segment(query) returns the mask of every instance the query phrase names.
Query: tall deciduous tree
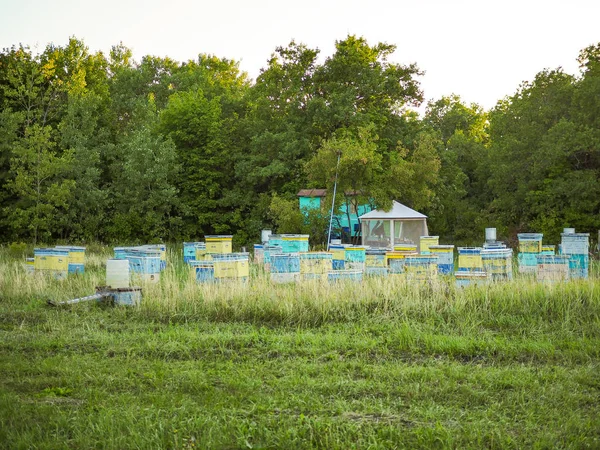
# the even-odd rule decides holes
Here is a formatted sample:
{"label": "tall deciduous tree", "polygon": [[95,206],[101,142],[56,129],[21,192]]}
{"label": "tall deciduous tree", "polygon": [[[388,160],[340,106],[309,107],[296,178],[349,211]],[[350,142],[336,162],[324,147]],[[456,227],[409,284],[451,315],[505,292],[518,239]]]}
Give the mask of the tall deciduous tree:
{"label": "tall deciduous tree", "polygon": [[10,187],[20,200],[9,213],[11,223],[15,228],[28,231],[35,245],[41,239],[49,239],[53,231],[57,231],[57,217],[67,209],[73,194],[75,181],[63,178],[72,160],[72,154],[68,151],[59,156],[56,151],[51,128],[35,124],[26,128],[24,138],[13,149],[13,156],[11,160],[11,167],[14,177],[9,183]]}

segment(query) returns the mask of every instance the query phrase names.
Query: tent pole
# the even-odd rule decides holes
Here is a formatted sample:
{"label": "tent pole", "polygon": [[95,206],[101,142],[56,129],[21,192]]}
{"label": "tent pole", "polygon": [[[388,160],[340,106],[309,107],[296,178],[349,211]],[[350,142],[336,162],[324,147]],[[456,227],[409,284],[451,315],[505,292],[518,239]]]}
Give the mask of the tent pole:
{"label": "tent pole", "polygon": [[338,152],[338,156],[336,168],[336,172],[334,185],[334,189],[330,216],[330,220],[328,234],[327,251],[331,250],[330,249],[331,234],[334,209],[336,192],[337,187],[338,173],[341,152]]}

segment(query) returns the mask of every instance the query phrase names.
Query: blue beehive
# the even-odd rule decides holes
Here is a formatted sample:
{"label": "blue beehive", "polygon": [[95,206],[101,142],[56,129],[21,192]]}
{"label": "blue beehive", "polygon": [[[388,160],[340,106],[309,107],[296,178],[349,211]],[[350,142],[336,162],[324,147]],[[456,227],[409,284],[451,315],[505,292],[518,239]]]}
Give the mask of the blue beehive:
{"label": "blue beehive", "polygon": [[214,261],[190,261],[189,263],[191,272],[193,279],[195,279],[197,283],[201,283],[212,282],[215,280],[214,271]]}
{"label": "blue beehive", "polygon": [[442,275],[451,275],[454,271],[454,245],[431,245],[429,248],[430,254],[438,256],[437,263],[438,269],[438,273]]}
{"label": "blue beehive", "polygon": [[196,250],[198,246],[202,246],[205,244],[201,242],[184,242],[183,245],[183,252],[184,262],[188,263],[188,262],[196,260]]}
{"label": "blue beehive", "polygon": [[281,246],[277,245],[272,245],[268,244],[270,245],[264,245],[263,248],[263,261],[265,265],[266,265],[270,264],[271,260],[271,255],[284,253],[283,252],[283,250]]}
{"label": "blue beehive", "polygon": [[345,266],[345,245],[341,244],[331,244],[329,248],[333,255],[332,262],[332,266],[333,270],[344,270]]}
{"label": "blue beehive", "polygon": [[270,257],[270,269],[271,273],[300,273],[300,257],[298,253],[286,253],[282,254],[272,254]]}
{"label": "blue beehive", "polygon": [[309,252],[309,235],[291,234],[284,234],[280,235],[282,248],[284,253]]}

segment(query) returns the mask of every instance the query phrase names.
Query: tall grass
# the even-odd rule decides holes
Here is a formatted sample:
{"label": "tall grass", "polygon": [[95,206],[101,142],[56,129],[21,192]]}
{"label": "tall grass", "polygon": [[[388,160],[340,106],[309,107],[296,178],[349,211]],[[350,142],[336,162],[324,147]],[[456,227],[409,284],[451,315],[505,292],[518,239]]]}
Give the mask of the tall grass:
{"label": "tall grass", "polygon": [[45,300],[65,300],[93,293],[96,286],[105,284],[105,262],[113,253],[104,247],[87,253],[85,274],[58,281],[41,274],[27,275],[21,259],[0,252],[0,447],[13,448],[416,448],[597,448],[599,443],[598,404],[600,345],[600,296],[596,266],[591,279],[543,285],[523,276],[512,281],[458,289],[451,277],[415,284],[396,277],[366,279],[360,283],[305,282],[275,286],[261,268],[253,265],[249,283],[196,284],[178,252],[169,252],[169,262],[158,283],[144,283],[141,307],[108,307],[89,302],[62,308],[46,307]]}
{"label": "tall grass", "polygon": [[[361,282],[347,282],[329,283],[325,281],[313,280],[289,284],[274,284],[260,266],[252,265],[250,281],[197,284],[179,253],[171,250],[168,255],[168,266],[157,283],[143,283],[143,303],[136,313],[139,317],[171,322],[204,319],[216,321],[236,321],[293,326],[318,326],[326,323],[355,321],[367,317],[398,320],[414,319],[450,323],[459,317],[461,323],[468,322],[494,328],[513,327],[559,321],[564,329],[577,329],[581,322],[600,324],[600,291],[597,280],[598,267],[594,265],[589,280],[578,280],[562,283],[537,283],[533,277],[517,277],[514,281],[494,283],[464,288],[456,287],[452,277],[443,277],[423,282],[409,282],[399,277],[367,277]],[[6,252],[0,253],[0,291],[4,302],[34,306],[49,299],[59,301],[91,294],[97,286],[105,284],[105,266],[112,253],[107,247],[86,255],[86,271],[84,275],[72,275],[60,282],[40,273],[27,275],[22,261],[8,256]],[[94,305],[81,305],[75,307],[90,308]]]}

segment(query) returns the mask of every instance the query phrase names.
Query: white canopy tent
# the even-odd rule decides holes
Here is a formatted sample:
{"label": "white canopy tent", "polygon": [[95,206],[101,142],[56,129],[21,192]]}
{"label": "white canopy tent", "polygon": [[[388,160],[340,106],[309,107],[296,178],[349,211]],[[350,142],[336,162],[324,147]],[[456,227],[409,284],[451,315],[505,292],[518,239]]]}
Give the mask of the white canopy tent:
{"label": "white canopy tent", "polygon": [[362,245],[383,248],[392,248],[396,245],[403,243],[413,243],[419,247],[420,237],[428,235],[427,218],[428,217],[398,202],[393,201],[393,205],[390,211],[375,210],[360,216],[362,236]]}

